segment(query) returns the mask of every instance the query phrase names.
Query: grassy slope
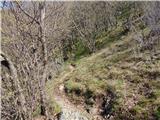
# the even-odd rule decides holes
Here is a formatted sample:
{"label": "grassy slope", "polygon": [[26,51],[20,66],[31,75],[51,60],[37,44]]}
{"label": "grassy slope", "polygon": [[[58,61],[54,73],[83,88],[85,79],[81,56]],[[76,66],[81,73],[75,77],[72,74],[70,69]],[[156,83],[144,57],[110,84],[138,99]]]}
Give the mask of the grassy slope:
{"label": "grassy slope", "polygon": [[63,72],[58,76],[56,80],[48,82],[47,87],[47,92],[51,98],[51,105],[54,109],[55,114],[56,113],[60,112],[60,107],[56,103],[53,98],[52,94],[59,85],[64,84],[65,92],[68,97],[73,103],[83,105],[87,110],[95,106],[100,109],[103,103],[100,98],[104,98],[104,96],[109,96],[109,91],[111,91],[115,96],[110,109],[109,110],[109,114],[112,114],[116,119],[155,119],[153,116],[160,118],[160,45],[157,46],[157,52],[144,51],[138,54],[135,52],[136,48],[134,41],[132,39],[132,33],[124,34],[122,28],[118,28],[106,33],[102,34],[97,40],[97,48],[102,49],[97,52],[91,55],[92,56],[83,57],[75,62],[76,66],[75,70],[64,78],[62,77],[71,71],[70,70],[67,63]]}
{"label": "grassy slope", "polygon": [[134,46],[130,36],[133,36],[129,33],[128,35],[121,37],[122,41],[112,42],[107,48],[100,51],[96,53],[89,57],[82,58],[76,62],[77,67],[73,73],[64,80],[66,94],[71,98],[72,102],[73,101],[77,104],[81,104],[88,107],[91,107],[97,104],[95,97],[106,95],[105,94],[107,90],[111,90],[116,96],[116,98],[111,110],[111,111],[117,119],[127,119],[127,117],[135,119],[147,119],[152,116],[160,116],[159,110],[160,104],[160,55],[154,55],[154,59],[151,58],[150,52],[146,51],[140,54],[136,54],[133,52]]}

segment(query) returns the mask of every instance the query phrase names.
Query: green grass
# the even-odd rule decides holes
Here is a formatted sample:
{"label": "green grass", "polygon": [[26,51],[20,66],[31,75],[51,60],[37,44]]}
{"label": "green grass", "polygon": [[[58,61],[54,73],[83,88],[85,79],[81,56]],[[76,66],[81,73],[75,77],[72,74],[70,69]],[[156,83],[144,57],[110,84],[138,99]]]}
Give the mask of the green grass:
{"label": "green grass", "polygon": [[65,91],[68,93],[73,93],[73,92],[78,95],[82,94],[82,92],[83,94],[85,90],[85,86],[83,84],[76,82],[74,82],[70,80],[66,82],[65,83]]}
{"label": "green grass", "polygon": [[[97,37],[96,44],[97,48],[101,49],[106,46],[106,48],[95,53],[89,56],[86,50],[81,46],[78,51],[75,51],[77,57],[75,61],[73,61],[76,65],[75,70],[64,80],[60,81],[61,76],[62,76],[69,71],[68,66],[71,62],[66,62],[64,71],[54,83],[49,83],[47,86],[49,95],[53,92],[53,88],[63,83],[65,88],[66,95],[68,96],[71,101],[86,107],[87,108],[101,104],[102,101],[95,101],[98,99],[103,99],[109,95],[109,89],[116,97],[113,103],[113,107],[112,111],[118,119],[128,119],[126,115],[131,115],[134,119],[138,120],[145,119],[151,116],[159,118],[159,111],[158,107],[160,104],[160,74],[159,70],[160,66],[160,60],[148,61],[151,56],[147,52],[149,51],[142,51],[141,56],[138,54],[134,54],[133,50],[135,46],[133,39],[132,40],[133,33],[124,34],[123,28],[119,27],[110,32],[105,32]],[[125,104],[131,99],[131,101],[134,93],[137,97],[137,103],[129,110]],[[53,102],[51,102],[53,109],[58,112],[60,111],[60,107]],[[149,30],[150,29],[145,28],[143,32],[147,35]],[[144,94],[149,94],[149,97]],[[145,86],[147,83],[149,87]],[[150,93],[147,91],[151,91]]]}
{"label": "green grass", "polygon": [[[154,115],[154,117],[159,116],[159,112],[156,106],[160,105],[159,100],[160,102],[159,79],[159,72],[158,66],[160,65],[158,60],[154,61],[150,61],[151,63],[147,65],[146,61],[150,56],[146,52],[140,53],[143,55],[135,57],[133,50],[134,45],[131,37],[132,33],[128,33],[128,35],[124,36],[122,34],[115,38],[115,42],[111,40],[110,44],[107,40],[106,44],[108,47],[105,52],[97,56],[96,57],[96,53],[89,57],[85,57],[76,61],[75,64],[77,65],[75,71],[68,77],[68,81],[63,82],[65,83],[66,95],[70,96],[73,101],[79,101],[76,103],[82,103],[86,105],[86,107],[90,107],[97,104],[94,100],[99,96],[104,95],[108,92],[105,92],[110,89],[117,96],[114,105],[113,110],[117,116],[121,116],[124,120],[127,114],[132,114],[134,119],[145,119],[150,116]],[[121,111],[119,109],[123,110],[127,109],[124,104],[128,101],[126,100],[132,98],[133,94],[135,94],[135,91],[139,91],[140,86],[144,93],[139,93],[141,92],[136,93],[137,97],[139,98],[137,104],[130,110],[126,111],[126,114],[120,115]],[[154,96],[151,95],[151,99],[145,96],[145,92],[151,90]],[[142,85],[146,82],[152,88],[146,88]],[[102,35],[104,38],[98,40],[98,41],[102,40],[102,45],[103,43],[109,35],[106,37]],[[149,107],[153,106],[154,110]],[[124,99],[126,95],[127,99],[125,99]]]}
{"label": "green grass", "polygon": [[101,49],[111,44],[112,43],[117,41],[120,40],[123,35],[125,35],[125,34],[122,27],[120,26],[118,26],[118,27],[114,29],[111,31],[109,31],[105,33],[103,33],[103,35],[98,38],[97,37],[96,43],[96,47],[97,49]]}
{"label": "green grass", "polygon": [[[121,37],[126,34],[122,27],[123,26],[117,26],[115,29],[114,27],[112,31],[107,31],[107,32],[105,31],[100,33],[96,38],[96,49],[98,49],[98,50],[110,45],[110,44],[119,40],[121,40]],[[82,58],[90,55],[90,50],[86,47],[82,41],[84,40],[78,39],[80,40],[76,40],[75,39],[76,43],[72,52],[73,55],[72,56],[68,61],[73,62],[73,61],[77,61]]]}
{"label": "green grass", "polygon": [[55,114],[56,112],[56,114],[61,112],[61,108],[56,102],[55,100],[54,102],[53,98],[51,101],[50,99],[49,106],[50,106],[49,109],[51,114]]}
{"label": "green grass", "polygon": [[[52,99],[49,99],[48,103],[49,109],[50,114],[53,115],[57,114],[61,112],[61,107],[56,103],[57,102]],[[40,106],[39,105],[33,113],[32,112],[33,117],[36,117],[41,114]]]}
{"label": "green grass", "polygon": [[95,96],[99,95],[100,94],[104,94],[108,87],[106,81],[103,81],[94,79],[92,80],[81,80],[78,82],[71,80],[69,80],[65,82],[65,89],[66,93],[71,94],[77,95],[77,96],[81,95],[85,97],[88,96],[92,97]]}
{"label": "green grass", "polygon": [[57,114],[61,112],[61,108],[54,99],[54,95],[53,94],[57,84],[56,83],[53,79],[52,81],[48,81],[46,85],[46,89],[45,87],[46,91],[46,92],[48,96],[48,104],[50,113],[53,115]]}

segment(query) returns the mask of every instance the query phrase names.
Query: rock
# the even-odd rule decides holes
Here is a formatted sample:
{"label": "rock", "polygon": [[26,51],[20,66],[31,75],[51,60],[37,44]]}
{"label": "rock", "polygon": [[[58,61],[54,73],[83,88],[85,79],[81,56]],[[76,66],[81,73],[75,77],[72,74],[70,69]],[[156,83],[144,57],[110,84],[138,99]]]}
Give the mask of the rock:
{"label": "rock", "polygon": [[64,85],[60,85],[59,88],[60,91],[63,91],[64,89]]}
{"label": "rock", "polygon": [[59,120],[90,120],[88,118],[80,114],[79,112],[70,110],[68,109],[62,109],[62,112],[60,117]]}
{"label": "rock", "polygon": [[91,110],[90,108],[90,113],[94,115],[96,115],[98,113],[98,109],[96,108],[92,108]]}

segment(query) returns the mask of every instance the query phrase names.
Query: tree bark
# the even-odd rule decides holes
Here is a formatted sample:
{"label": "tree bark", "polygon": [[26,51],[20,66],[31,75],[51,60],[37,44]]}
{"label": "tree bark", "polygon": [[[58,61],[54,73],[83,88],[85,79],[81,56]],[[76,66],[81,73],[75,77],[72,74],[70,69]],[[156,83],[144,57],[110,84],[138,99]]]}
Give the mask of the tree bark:
{"label": "tree bark", "polygon": [[39,26],[40,40],[42,45],[43,63],[43,72],[42,79],[40,81],[40,94],[41,110],[41,115],[46,115],[44,116],[48,117],[47,102],[46,94],[45,89],[45,85],[47,74],[47,58],[48,60],[47,53],[47,49],[45,35],[45,25],[44,21],[45,17],[45,1],[41,2],[39,4],[40,17]]}

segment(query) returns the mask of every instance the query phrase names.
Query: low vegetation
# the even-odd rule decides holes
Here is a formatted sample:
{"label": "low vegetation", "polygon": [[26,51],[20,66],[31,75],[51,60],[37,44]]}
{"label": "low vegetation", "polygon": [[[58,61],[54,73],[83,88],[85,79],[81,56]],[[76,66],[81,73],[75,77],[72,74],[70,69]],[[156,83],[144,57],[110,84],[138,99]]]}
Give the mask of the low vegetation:
{"label": "low vegetation", "polygon": [[[121,40],[111,44],[108,44],[107,49],[105,49],[99,53],[93,54],[92,56],[83,58],[79,60],[75,63],[77,66],[74,72],[70,76],[66,78],[64,83],[65,87],[65,92],[69,99],[76,104],[81,104],[90,112],[95,106],[99,109],[104,109],[98,114],[102,114],[105,118],[105,116],[110,115],[117,119],[159,119],[159,107],[160,103],[158,102],[160,98],[159,94],[160,92],[160,85],[159,87],[160,81],[160,61],[159,56],[160,58],[159,47],[157,52],[151,55],[150,51],[144,51],[139,54],[134,53],[133,49],[137,46],[133,46],[133,42],[131,38],[130,38],[130,32],[126,37],[121,36]],[[112,109],[106,108],[104,107],[102,102],[100,98],[105,98],[109,99],[110,95],[107,94],[113,94],[115,100],[110,103],[112,105]],[[105,109],[110,110],[106,112],[104,113]],[[105,99],[102,100],[105,101]]]}

